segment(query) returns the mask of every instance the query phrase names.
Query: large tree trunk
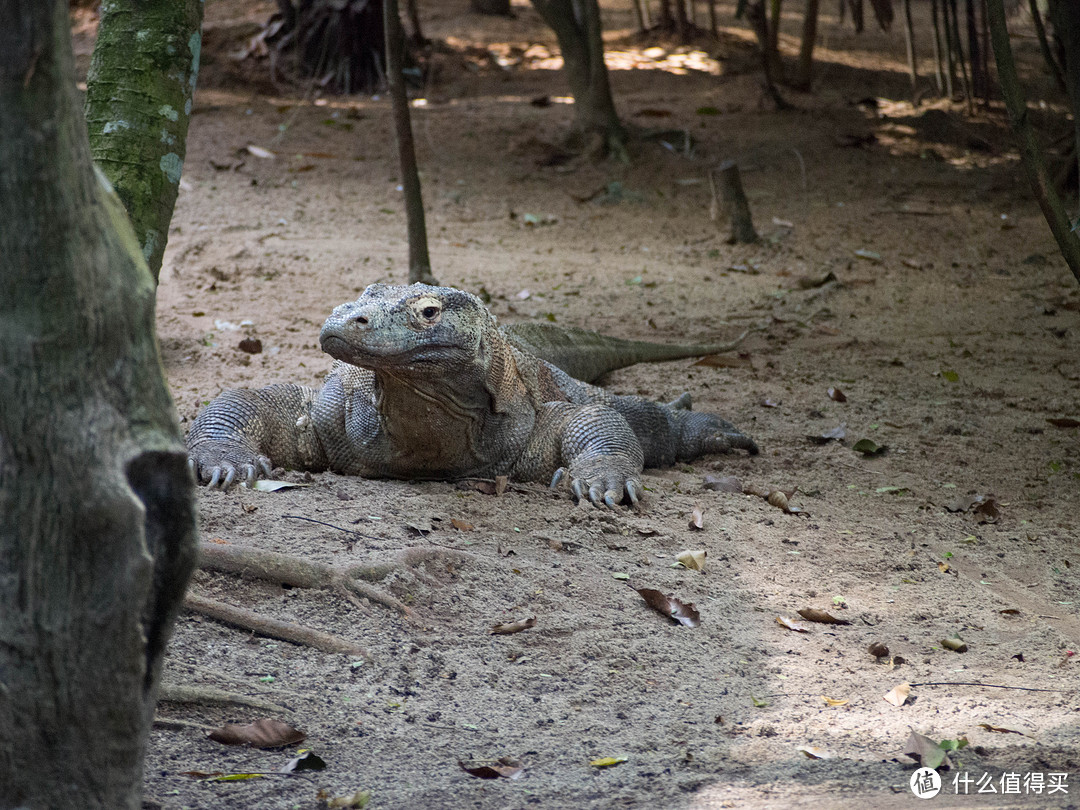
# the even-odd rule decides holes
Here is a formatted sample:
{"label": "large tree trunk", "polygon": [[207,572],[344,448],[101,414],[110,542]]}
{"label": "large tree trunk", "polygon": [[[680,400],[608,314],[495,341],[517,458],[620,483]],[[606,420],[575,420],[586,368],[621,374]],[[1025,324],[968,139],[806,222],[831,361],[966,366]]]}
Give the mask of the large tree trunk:
{"label": "large tree trunk", "polygon": [[155,285],[122,205],[92,166],[85,121],[77,103],[66,0],[3,0],[0,9],[0,465],[0,808],[139,808],[143,757],[164,650],[197,554],[193,487],[171,400],[165,385],[153,329]]}
{"label": "large tree trunk", "polygon": [[86,115],[93,158],[106,173],[127,210],[146,261],[155,279],[159,274],[186,150],[186,138],[199,62],[203,0],[113,0],[102,5],[100,26],[87,81]]}
{"label": "large tree trunk", "polygon": [[597,0],[531,0],[540,15],[556,34],[564,62],[564,68],[575,102],[575,129],[582,135],[597,134],[602,137],[607,151],[621,157],[625,157],[626,131],[616,112],[604,58],[600,13]]}

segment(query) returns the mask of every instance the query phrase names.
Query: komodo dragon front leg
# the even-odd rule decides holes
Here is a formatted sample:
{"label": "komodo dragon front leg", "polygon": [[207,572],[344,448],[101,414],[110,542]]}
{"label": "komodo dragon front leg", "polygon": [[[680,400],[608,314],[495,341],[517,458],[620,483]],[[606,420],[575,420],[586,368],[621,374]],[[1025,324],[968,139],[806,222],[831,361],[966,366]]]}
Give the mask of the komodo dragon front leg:
{"label": "komodo dragon front leg", "polygon": [[229,489],[238,478],[252,485],[259,476],[271,477],[273,466],[319,471],[328,469],[327,456],[315,430],[312,413],[319,392],[307,387],[293,384],[279,384],[256,390],[246,389],[227,390],[196,416],[188,437],[189,464],[197,479],[213,488]]}

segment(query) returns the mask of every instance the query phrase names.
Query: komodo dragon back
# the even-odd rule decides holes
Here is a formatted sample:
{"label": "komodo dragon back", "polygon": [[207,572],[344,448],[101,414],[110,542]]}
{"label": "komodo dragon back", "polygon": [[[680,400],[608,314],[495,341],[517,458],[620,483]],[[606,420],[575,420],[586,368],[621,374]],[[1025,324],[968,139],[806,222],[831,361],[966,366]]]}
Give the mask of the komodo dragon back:
{"label": "komodo dragon back", "polygon": [[502,330],[508,341],[517,348],[551,363],[576,379],[592,383],[607,373],[643,362],[656,362],[696,357],[727,352],[737,347],[745,335],[725,344],[666,344],[616,338],[581,328],[561,326],[542,322],[521,322],[503,326]]}

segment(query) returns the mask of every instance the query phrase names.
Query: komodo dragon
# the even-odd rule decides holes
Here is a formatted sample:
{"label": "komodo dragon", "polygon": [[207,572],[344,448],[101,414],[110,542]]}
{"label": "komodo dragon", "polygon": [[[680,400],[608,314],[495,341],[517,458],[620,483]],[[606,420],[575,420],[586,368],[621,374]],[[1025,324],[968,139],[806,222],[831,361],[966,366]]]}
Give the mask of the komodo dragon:
{"label": "komodo dragon", "polygon": [[[557,483],[566,476],[576,497],[613,506],[625,496],[635,504],[643,490],[639,476],[643,466],[663,466],[737,448],[757,454],[755,442],[718,416],[689,411],[687,395],[668,406],[632,396],[619,396],[578,380],[556,366],[519,348],[544,342],[533,330],[522,340],[496,326],[496,320],[477,297],[461,290],[417,284],[406,286],[369,285],[357,301],[336,307],[319,334],[322,348],[336,360],[321,390],[290,384],[224,391],[197,416],[187,438],[190,464],[198,480],[226,489],[239,480],[270,476],[274,466],[384,478],[441,480],[506,475],[513,479]],[[568,370],[599,377],[587,349],[576,357],[559,347]],[[600,373],[644,358],[608,358]]]}

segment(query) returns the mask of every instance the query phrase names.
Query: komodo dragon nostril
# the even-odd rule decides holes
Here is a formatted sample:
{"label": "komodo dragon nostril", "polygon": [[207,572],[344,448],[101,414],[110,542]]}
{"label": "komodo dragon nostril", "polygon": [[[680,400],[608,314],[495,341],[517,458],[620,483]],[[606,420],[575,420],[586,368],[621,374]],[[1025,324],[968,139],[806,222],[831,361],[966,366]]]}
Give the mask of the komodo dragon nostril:
{"label": "komodo dragon nostril", "polygon": [[355,323],[362,325],[366,325],[369,323],[369,319],[365,316],[359,315],[353,319]]}

